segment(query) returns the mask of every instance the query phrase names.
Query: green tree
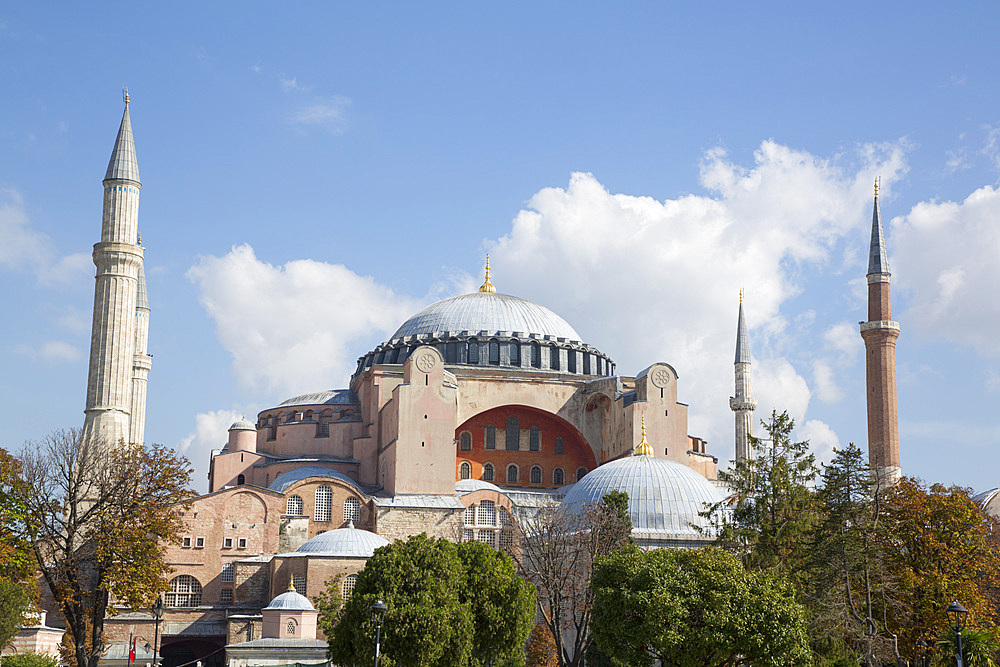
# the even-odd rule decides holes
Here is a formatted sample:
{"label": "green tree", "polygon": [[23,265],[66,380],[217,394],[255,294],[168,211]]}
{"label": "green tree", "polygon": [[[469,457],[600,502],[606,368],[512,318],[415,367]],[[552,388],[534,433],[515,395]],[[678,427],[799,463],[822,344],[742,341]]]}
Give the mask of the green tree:
{"label": "green tree", "polygon": [[715,547],[645,551],[630,547],[598,559],[592,583],[595,592],[592,629],[595,642],[602,653],[617,664],[631,666],[652,665],[655,660],[683,667],[805,664],[810,660],[802,607],[796,602],[792,585],[774,573],[745,570],[736,556]]}
{"label": "green tree", "polygon": [[148,448],[108,443],[85,437],[79,429],[55,432],[41,442],[26,445],[20,463],[27,514],[23,537],[30,543],[36,564],[67,625],[66,661],[78,667],[95,667],[106,648],[103,631],[111,597],[132,608],[149,607],[161,591],[166,590],[168,567],[163,557],[167,543],[178,541],[182,525],[176,506],[194,494],[187,488],[192,470],[187,460],[170,449],[156,444]]}
{"label": "green tree", "polygon": [[3,667],[59,667],[60,663],[59,659],[51,655],[42,653],[27,652],[4,656],[2,663]]}
{"label": "green tree", "polygon": [[23,624],[24,616],[31,606],[31,597],[23,582],[15,582],[5,579],[0,579],[0,649],[6,648]]}
{"label": "green tree", "polygon": [[417,667],[431,666],[518,665],[524,662],[524,645],[530,631],[534,601],[530,585],[518,577],[509,556],[480,543],[457,544],[422,534],[377,550],[359,575],[351,597],[338,609],[339,596],[332,585],[319,600],[320,624],[329,637],[331,659],[340,664],[363,664],[371,659],[374,642],[374,626],[370,608],[380,598],[388,607],[382,631],[383,664]]}
{"label": "green tree", "polygon": [[[965,628],[961,631],[963,664],[967,667],[996,667],[998,656],[1000,656],[1000,628],[978,629]],[[955,633],[949,629],[940,633],[936,646],[936,664],[944,666],[954,665],[956,652]]]}
{"label": "green tree", "polygon": [[768,436],[761,438],[751,437],[754,454],[752,459],[736,462],[730,470],[719,473],[719,479],[733,491],[732,501],[723,501],[705,512],[721,526],[716,544],[740,556],[745,567],[758,570],[773,569],[798,584],[804,575],[806,554],[803,546],[816,521],[813,498],[810,487],[817,474],[814,455],[809,452],[809,441],[793,442],[791,438],[794,422],[787,413],[773,411],[769,421],[761,421]]}

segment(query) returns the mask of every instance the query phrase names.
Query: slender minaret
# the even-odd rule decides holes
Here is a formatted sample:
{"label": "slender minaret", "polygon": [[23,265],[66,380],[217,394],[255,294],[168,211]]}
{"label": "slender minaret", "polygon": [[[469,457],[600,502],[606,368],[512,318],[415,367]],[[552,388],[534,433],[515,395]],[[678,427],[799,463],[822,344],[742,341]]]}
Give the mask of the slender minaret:
{"label": "slender minaret", "polygon": [[[146,282],[143,264],[139,263],[138,282],[135,317],[135,336],[132,383],[130,433],[129,442],[140,445],[144,444],[144,425],[147,379],[151,365],[152,357],[147,351],[149,319],[150,310],[146,286]],[[141,247],[141,236],[137,242]]]}
{"label": "slender minaret", "polygon": [[876,181],[867,279],[868,285],[868,321],[860,323],[860,332],[866,347],[866,384],[869,455],[870,465],[881,483],[891,484],[899,479],[901,472],[896,387],[895,348],[899,332],[899,324],[891,319],[890,296],[890,275],[878,200],[878,181]]}
{"label": "slender minaret", "polygon": [[730,406],[735,414],[735,462],[747,461],[753,458],[753,449],[750,445],[749,439],[752,435],[753,413],[757,406],[757,400],[751,397],[750,369],[751,363],[748,337],[743,310],[743,294],[741,289],[740,299],[734,368],[735,374],[735,396],[730,398]]}
{"label": "slender minaret", "polygon": [[110,446],[129,441],[132,436],[130,425],[136,345],[137,294],[143,255],[137,236],[140,183],[126,91],[123,117],[105,177],[101,239],[94,247],[93,260],[96,266],[96,280],[84,433]]}

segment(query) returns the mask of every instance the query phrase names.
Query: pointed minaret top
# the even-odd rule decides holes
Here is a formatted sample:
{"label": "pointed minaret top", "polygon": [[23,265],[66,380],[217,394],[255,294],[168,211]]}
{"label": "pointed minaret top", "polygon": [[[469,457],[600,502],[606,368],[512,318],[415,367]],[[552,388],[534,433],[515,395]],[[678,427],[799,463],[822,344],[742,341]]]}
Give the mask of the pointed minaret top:
{"label": "pointed minaret top", "polygon": [[496,288],[492,284],[490,280],[490,276],[489,255],[486,255],[485,281],[478,291],[482,293],[496,293]]}
{"label": "pointed minaret top", "polygon": [[654,454],[653,450],[646,438],[646,430],[644,416],[643,414],[641,417],[641,440],[636,446],[633,452],[633,456],[653,456]]}
{"label": "pointed minaret top", "polygon": [[881,222],[878,195],[879,181],[875,180],[875,190],[870,248],[868,271],[868,275],[879,274],[890,274],[885,245],[882,223]]}
{"label": "pointed minaret top", "polygon": [[751,363],[749,340],[743,310],[742,290],[741,290],[736,344],[735,363]]}
{"label": "pointed minaret top", "polygon": [[104,180],[109,181],[129,181],[140,184],[135,145],[130,121],[128,95],[126,91],[126,103],[120,127]]}

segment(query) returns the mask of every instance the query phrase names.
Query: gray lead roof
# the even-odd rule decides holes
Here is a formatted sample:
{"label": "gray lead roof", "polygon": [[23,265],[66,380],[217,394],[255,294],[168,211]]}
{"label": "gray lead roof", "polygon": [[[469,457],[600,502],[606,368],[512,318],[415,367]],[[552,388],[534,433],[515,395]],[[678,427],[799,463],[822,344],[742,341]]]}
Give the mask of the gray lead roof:
{"label": "gray lead roof", "polygon": [[750,355],[749,338],[747,333],[743,310],[742,300],[739,307],[738,328],[736,343],[735,363],[751,363]]}
{"label": "gray lead roof", "polygon": [[115,180],[131,181],[139,185],[140,183],[135,146],[130,120],[128,104],[126,106],[104,181]]}
{"label": "gray lead roof", "polygon": [[877,274],[890,274],[886,251],[877,193],[874,202],[868,271],[868,275]]}

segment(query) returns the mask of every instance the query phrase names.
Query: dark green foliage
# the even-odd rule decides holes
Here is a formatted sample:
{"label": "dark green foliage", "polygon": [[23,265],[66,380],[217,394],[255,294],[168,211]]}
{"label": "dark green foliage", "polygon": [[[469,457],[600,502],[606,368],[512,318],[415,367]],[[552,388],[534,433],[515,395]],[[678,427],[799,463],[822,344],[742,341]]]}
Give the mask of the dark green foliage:
{"label": "dark green foliage", "polygon": [[4,656],[2,661],[3,667],[59,667],[60,663],[59,659],[53,656],[46,654],[28,652]]}
{"label": "dark green foliage", "polygon": [[31,596],[23,583],[13,582],[6,579],[0,579],[0,650],[8,645],[22,625],[24,616],[28,610],[31,603]]}
{"label": "dark green foliage", "polygon": [[613,664],[633,666],[652,665],[655,658],[666,664],[682,666],[765,665],[805,664],[810,660],[802,607],[796,603],[792,585],[773,573],[745,571],[738,559],[718,548],[656,550],[647,552],[632,548],[623,549],[598,559],[593,578],[594,602],[592,629],[595,645]]}
{"label": "dark green foliage", "polygon": [[388,608],[382,630],[383,666],[390,667],[401,665],[416,667],[431,666],[521,665],[524,659],[523,647],[531,628],[534,597],[530,585],[517,576],[509,556],[479,543],[456,544],[422,534],[377,550],[358,577],[352,596],[337,610],[336,582],[318,602],[321,610],[320,624],[329,637],[331,658],[338,664],[365,664],[372,660],[375,628],[371,612],[371,605],[381,598]]}
{"label": "dark green foliage", "polygon": [[[964,628],[961,634],[963,662],[966,667],[995,667],[1000,653],[1000,629],[996,628],[988,629],[978,629]],[[949,629],[941,633],[936,644],[936,664],[943,665],[954,665],[956,652],[955,635],[953,631]]]}

